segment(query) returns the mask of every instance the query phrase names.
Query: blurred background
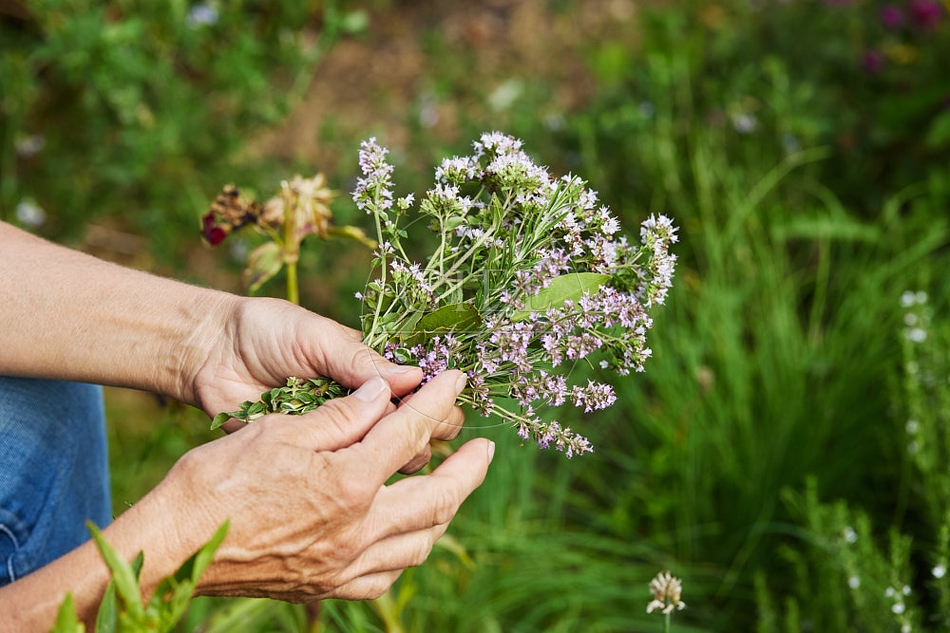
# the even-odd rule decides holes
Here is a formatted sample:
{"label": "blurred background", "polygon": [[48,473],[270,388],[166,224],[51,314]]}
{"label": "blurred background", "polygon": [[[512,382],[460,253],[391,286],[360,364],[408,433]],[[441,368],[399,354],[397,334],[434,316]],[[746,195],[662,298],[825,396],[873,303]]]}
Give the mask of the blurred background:
{"label": "blurred background", "polygon": [[[682,580],[686,609],[673,615],[673,631],[942,631],[950,629],[950,363],[948,221],[950,214],[950,4],[932,0],[722,0],[718,2],[622,0],[345,0],[134,3],[81,0],[0,0],[0,219],[121,264],[241,293],[243,264],[256,239],[250,232],[211,248],[201,240],[201,218],[225,183],[264,201],[285,177],[323,172],[339,195],[332,206],[338,224],[368,225],[347,197],[356,179],[359,141],[373,135],[392,150],[398,194],[426,191],[441,157],[467,152],[481,131],[499,130],[518,136],[539,163],[584,177],[631,231],[650,213],[666,213],[680,226],[679,267],[668,305],[657,313],[647,372],[616,383],[620,401],[609,410],[567,420],[590,436],[598,452],[573,460],[520,443],[513,432],[472,415],[461,439],[489,435],[499,446],[488,480],[467,503],[425,566],[407,572],[384,599],[365,603],[324,602],[318,610],[263,600],[196,600],[180,628],[184,631],[626,632],[663,630],[663,617],[646,613],[650,579],[666,568]],[[146,394],[110,389],[107,393],[116,513],[138,500],[186,449],[214,438],[205,415]],[[368,277],[370,252],[351,243],[307,241],[301,259],[301,302],[316,311],[358,327],[356,292]],[[281,296],[280,277],[260,292]]]}

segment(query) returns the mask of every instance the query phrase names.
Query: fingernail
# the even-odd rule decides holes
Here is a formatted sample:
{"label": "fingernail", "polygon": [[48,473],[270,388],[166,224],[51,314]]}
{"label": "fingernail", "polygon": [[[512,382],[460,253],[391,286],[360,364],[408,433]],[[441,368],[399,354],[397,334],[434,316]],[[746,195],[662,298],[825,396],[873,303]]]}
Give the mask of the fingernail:
{"label": "fingernail", "polygon": [[467,381],[467,377],[463,372],[458,379],[456,383],[456,391],[457,395],[461,393],[464,389],[466,385]]}
{"label": "fingernail", "polygon": [[488,452],[488,459],[489,463],[491,463],[493,459],[495,451],[495,444],[493,441],[489,441],[487,450]]}
{"label": "fingernail", "polygon": [[367,381],[358,389],[353,394],[356,399],[365,402],[371,402],[377,399],[384,390],[388,393],[389,389],[389,385],[381,378],[377,376]]}

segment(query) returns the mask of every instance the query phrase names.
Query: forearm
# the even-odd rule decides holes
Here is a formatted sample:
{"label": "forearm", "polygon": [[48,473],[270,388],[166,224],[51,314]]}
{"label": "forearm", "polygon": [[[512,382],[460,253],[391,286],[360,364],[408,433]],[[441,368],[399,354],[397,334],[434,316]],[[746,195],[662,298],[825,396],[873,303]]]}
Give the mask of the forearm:
{"label": "forearm", "polygon": [[0,374],[64,379],[139,388],[194,402],[189,368],[200,362],[209,333],[226,320],[222,315],[231,309],[232,296],[121,267],[42,240],[0,222],[0,268],[4,273],[0,294]]}
{"label": "forearm", "polygon": [[[94,543],[90,541],[35,572],[0,589],[0,620],[3,630],[16,631],[50,631],[59,608],[67,593],[72,593],[78,617],[91,632],[103,594],[111,576]],[[140,580],[143,595],[147,600],[161,579],[169,575],[194,552],[186,550],[174,535],[175,530],[170,518],[176,516],[174,508],[160,506],[166,501],[151,495],[129,509],[104,531],[104,538],[123,560],[131,561],[141,550],[146,554]]]}

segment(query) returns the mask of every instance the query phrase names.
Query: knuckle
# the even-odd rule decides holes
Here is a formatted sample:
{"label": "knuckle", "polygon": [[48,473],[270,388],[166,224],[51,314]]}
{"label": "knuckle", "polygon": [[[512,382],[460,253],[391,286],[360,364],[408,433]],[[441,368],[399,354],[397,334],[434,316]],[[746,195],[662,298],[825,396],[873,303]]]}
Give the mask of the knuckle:
{"label": "knuckle", "polygon": [[374,578],[368,585],[366,589],[366,595],[369,600],[376,600],[382,596],[391,588],[397,577],[390,577],[386,576],[382,577]]}
{"label": "knuckle", "polygon": [[432,519],[433,525],[441,525],[449,523],[454,517],[461,503],[458,492],[453,488],[446,488],[437,494],[432,512]]}
{"label": "knuckle", "polygon": [[416,550],[413,554],[408,565],[415,567],[422,565],[428,558],[431,553],[435,540],[434,536],[428,531],[424,533]]}

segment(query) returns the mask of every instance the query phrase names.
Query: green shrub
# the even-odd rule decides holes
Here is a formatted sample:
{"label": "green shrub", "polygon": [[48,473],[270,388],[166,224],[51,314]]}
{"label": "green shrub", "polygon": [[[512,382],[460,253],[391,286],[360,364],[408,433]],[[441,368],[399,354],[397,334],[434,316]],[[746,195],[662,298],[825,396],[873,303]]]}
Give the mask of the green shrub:
{"label": "green shrub", "polygon": [[361,28],[366,14],[341,10],[346,1],[310,3],[270,0],[235,2],[103,3],[80,0],[45,0],[24,5],[21,14],[0,14],[0,74],[4,81],[0,102],[0,219],[21,222],[57,239],[72,238],[91,218],[118,217],[120,225],[149,236],[152,250],[167,260],[197,242],[197,218],[224,183],[265,168],[239,155],[253,132],[278,121],[307,86],[315,64],[342,32]]}

